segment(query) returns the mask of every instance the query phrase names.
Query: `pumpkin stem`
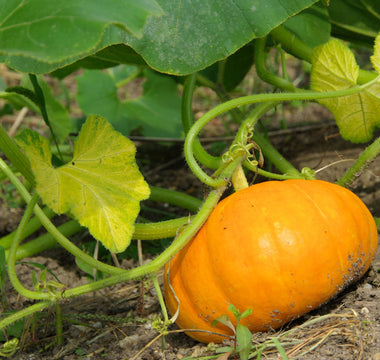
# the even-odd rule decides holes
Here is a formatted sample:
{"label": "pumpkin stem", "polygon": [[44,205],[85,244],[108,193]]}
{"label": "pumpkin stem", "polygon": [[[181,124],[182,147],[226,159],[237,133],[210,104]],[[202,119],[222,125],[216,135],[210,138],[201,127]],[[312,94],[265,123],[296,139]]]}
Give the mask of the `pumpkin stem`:
{"label": "pumpkin stem", "polygon": [[241,164],[239,164],[236,169],[232,176],[231,180],[235,191],[238,191],[247,188],[249,185],[247,180],[243,169]]}

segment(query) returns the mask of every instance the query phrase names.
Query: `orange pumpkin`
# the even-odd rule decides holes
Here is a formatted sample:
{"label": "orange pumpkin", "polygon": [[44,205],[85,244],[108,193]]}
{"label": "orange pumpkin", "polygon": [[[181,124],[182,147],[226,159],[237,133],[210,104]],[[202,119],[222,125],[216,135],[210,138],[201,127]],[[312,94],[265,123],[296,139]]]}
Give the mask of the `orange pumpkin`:
{"label": "orange pumpkin", "polygon": [[176,323],[183,329],[201,329],[207,332],[188,332],[188,335],[201,342],[220,342],[225,338],[208,332],[232,335],[231,330],[219,323],[216,327],[211,326],[211,321],[224,314],[230,315],[227,307],[232,304],[241,311],[252,308],[252,314],[240,321],[253,332],[275,329],[326,302],[348,285],[360,278],[367,270],[376,251],[378,238],[375,222],[369,211],[360,199],[350,191],[340,186],[319,180],[287,180],[261,183],[239,191],[221,201],[213,211],[200,231],[165,267],[164,293],[167,306],[172,315],[180,308]]}

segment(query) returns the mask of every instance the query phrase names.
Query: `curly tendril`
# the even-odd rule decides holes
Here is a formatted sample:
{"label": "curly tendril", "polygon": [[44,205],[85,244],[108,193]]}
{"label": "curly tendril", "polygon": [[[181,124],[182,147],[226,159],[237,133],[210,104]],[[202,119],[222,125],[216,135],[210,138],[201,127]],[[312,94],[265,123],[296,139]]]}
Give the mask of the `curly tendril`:
{"label": "curly tendril", "polygon": [[230,146],[229,150],[225,152],[222,156],[222,161],[225,163],[229,163],[233,161],[238,157],[245,156],[245,159],[253,166],[257,166],[261,163],[256,158],[254,152],[252,149],[260,151],[260,158],[261,156],[261,150],[259,146],[253,141],[251,139],[253,135],[254,127],[252,124],[247,124],[246,128],[242,132],[239,140],[238,140]]}

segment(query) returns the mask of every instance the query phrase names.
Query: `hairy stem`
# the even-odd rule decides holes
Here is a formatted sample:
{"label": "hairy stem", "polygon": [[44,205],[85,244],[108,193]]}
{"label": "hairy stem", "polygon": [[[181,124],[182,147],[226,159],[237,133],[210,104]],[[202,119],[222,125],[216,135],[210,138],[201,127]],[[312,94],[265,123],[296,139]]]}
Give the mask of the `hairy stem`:
{"label": "hairy stem", "polygon": [[191,217],[184,217],[153,223],[135,223],[135,230],[132,237],[133,239],[144,240],[153,240],[167,238],[176,236],[180,228],[186,225],[192,221],[193,216]]}
{"label": "hairy stem", "polygon": [[157,298],[159,302],[162,313],[163,313],[164,321],[165,324],[168,324],[169,320],[168,313],[165,304],[164,300],[159,283],[156,275],[154,275],[151,277],[155,290],[156,290]]}
{"label": "hairy stem", "polygon": [[1,125],[0,127],[0,148],[2,151],[11,162],[16,169],[22,174],[29,183],[34,184],[34,176],[32,172],[28,158],[24,154],[18,147],[15,142],[11,139]]}
{"label": "hairy stem", "polygon": [[54,132],[54,130],[50,122],[46,106],[45,97],[43,93],[43,91],[38,82],[37,76],[33,74],[29,74],[29,77],[33,86],[36,95],[38,99],[38,103],[41,113],[42,116],[46,124],[49,128],[53,138],[60,160],[63,161],[63,158],[59,147],[57,138]]}
{"label": "hairy stem", "polygon": [[285,180],[297,178],[294,174],[292,175],[287,175],[274,173],[267,171],[261,169],[256,166],[252,165],[250,162],[246,161],[244,161],[243,164],[245,168],[258,174],[270,179],[281,180]]}
{"label": "hairy stem", "polygon": [[192,212],[197,212],[202,203],[201,200],[192,196],[179,191],[172,190],[151,186],[150,187],[151,193],[149,199],[150,200],[158,202],[162,202],[181,207],[182,208],[190,210]]}
{"label": "hairy stem", "polygon": [[[181,107],[182,123],[185,134],[187,134],[194,122],[193,118],[192,105],[193,95],[195,88],[197,78],[197,74],[195,73],[188,76],[185,81],[182,99]],[[221,157],[215,157],[206,152],[202,146],[198,138],[196,138],[193,145],[193,149],[195,158],[202,164],[207,167],[211,169],[215,169],[219,167],[221,163]]]}
{"label": "hairy stem", "polygon": [[380,154],[380,136],[362,152],[355,162],[346,172],[336,183],[342,186],[349,186],[354,180],[370,163],[372,161]]}
{"label": "hairy stem", "polygon": [[28,307],[22,309],[8,316],[1,320],[0,321],[0,330],[3,329],[8,326],[15,322],[33,314],[45,309],[53,304],[53,302],[49,301],[40,301]]}
{"label": "hairy stem", "polygon": [[13,287],[20,295],[30,299],[49,300],[53,297],[49,294],[44,292],[38,292],[27,289],[22,285],[17,276],[15,268],[16,255],[16,251],[19,244],[21,240],[21,236],[24,229],[33,211],[33,209],[36,204],[38,199],[38,195],[36,193],[30,200],[15,234],[14,239],[10,247],[7,261],[8,271],[8,276],[11,283]]}
{"label": "hairy stem", "polygon": [[266,37],[262,38],[255,39],[255,68],[259,77],[264,81],[270,84],[289,92],[296,92],[297,88],[288,80],[282,77],[280,77],[268,71],[265,64],[266,60],[265,46],[266,42]]}

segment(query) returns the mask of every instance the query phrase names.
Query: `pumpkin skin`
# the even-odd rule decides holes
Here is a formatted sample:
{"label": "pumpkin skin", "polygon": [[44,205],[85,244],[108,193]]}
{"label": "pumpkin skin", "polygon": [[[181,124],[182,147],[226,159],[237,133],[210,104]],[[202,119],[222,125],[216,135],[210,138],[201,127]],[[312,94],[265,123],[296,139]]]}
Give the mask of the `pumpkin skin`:
{"label": "pumpkin skin", "polygon": [[226,313],[234,324],[234,318],[228,310],[228,305],[232,304],[241,311],[252,308],[252,314],[240,321],[253,332],[275,329],[325,303],[347,286],[360,278],[367,270],[376,252],[378,236],[374,219],[365,205],[354,193],[340,186],[320,180],[286,180],[261,183],[236,192],[220,202],[195,237],[165,266],[164,295],[169,312],[175,314],[178,308],[178,302],[173,294],[173,290],[179,301],[179,313],[176,323],[181,329],[200,329],[206,332],[187,332],[189,336],[201,342],[221,342],[225,337],[208,332],[232,335],[231,330],[221,324],[211,326],[212,320]]}

